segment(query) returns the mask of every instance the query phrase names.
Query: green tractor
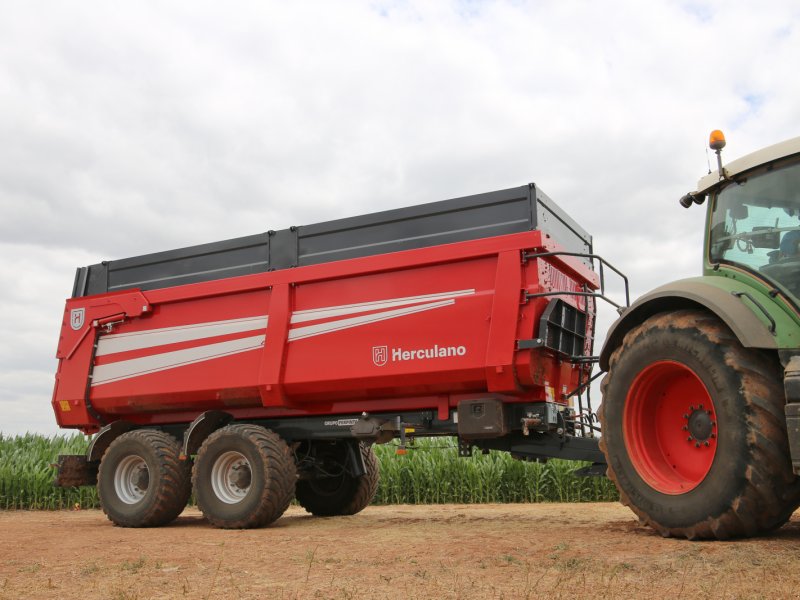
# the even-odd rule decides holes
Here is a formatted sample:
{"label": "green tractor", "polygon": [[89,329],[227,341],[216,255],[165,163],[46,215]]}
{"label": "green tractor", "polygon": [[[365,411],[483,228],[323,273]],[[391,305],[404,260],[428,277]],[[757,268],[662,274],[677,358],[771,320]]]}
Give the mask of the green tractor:
{"label": "green tractor", "polygon": [[653,290],[628,307],[610,329],[599,360],[607,374],[602,382],[603,398],[600,414],[603,435],[600,443],[608,463],[608,475],[617,484],[622,502],[662,535],[700,539],[724,539],[760,535],[782,526],[800,504],[800,383],[800,137],[764,149],[723,166],[720,153],[726,142],[720,131],[711,133],[710,147],[716,152],[718,170],[700,179],[697,189],[679,200],[683,207],[706,203],[707,209],[702,277],[680,280]]}

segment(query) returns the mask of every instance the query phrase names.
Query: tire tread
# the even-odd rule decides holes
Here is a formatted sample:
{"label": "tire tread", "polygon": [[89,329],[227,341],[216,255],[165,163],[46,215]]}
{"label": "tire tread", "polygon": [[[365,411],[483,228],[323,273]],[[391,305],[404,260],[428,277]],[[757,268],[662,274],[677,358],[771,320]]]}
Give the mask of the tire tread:
{"label": "tire tread", "polygon": [[[716,516],[709,516],[706,520],[683,527],[667,527],[635,505],[621,485],[605,440],[602,436],[599,444],[608,462],[607,476],[616,484],[623,504],[630,507],[642,520],[664,536],[685,537],[689,539],[726,539],[755,536],[771,531],[785,523],[800,503],[800,479],[794,476],[789,455],[788,442],[783,414],[784,397],[780,374],[774,363],[761,351],[743,348],[725,324],[713,315],[700,310],[687,309],[653,316],[627,333],[622,343],[611,355],[608,374],[604,377],[601,387],[604,398],[620,359],[638,340],[658,330],[673,329],[683,330],[692,329],[700,336],[720,346],[725,358],[725,366],[738,374],[742,381],[746,411],[745,422],[748,429],[745,476],[746,484],[729,499],[729,509]],[[605,425],[605,408],[601,405],[598,416]]]}
{"label": "tire tread", "polygon": [[358,443],[365,467],[365,475],[350,480],[350,486],[346,493],[340,498],[332,498],[317,494],[311,486],[298,484],[296,500],[308,512],[316,516],[334,516],[353,515],[361,511],[371,503],[375,496],[379,483],[380,476],[378,460],[373,448],[363,443]]}
{"label": "tire tread", "polygon": [[151,485],[159,482],[156,499],[143,514],[122,514],[112,506],[111,499],[105,497],[101,490],[105,482],[105,477],[114,475],[101,467],[98,476],[97,486],[101,507],[108,518],[118,526],[132,528],[161,526],[173,521],[184,509],[191,494],[191,485],[188,461],[180,460],[181,450],[177,440],[165,432],[151,429],[139,429],[125,433],[113,441],[105,452],[104,457],[112,456],[120,446],[134,440],[156,455],[158,466],[158,472],[150,476]]}
{"label": "tire tread", "polygon": [[276,521],[286,510],[295,496],[296,467],[293,455],[287,444],[278,434],[261,426],[249,424],[232,424],[219,429],[208,437],[198,452],[196,464],[191,477],[196,490],[200,490],[206,483],[199,481],[199,465],[207,459],[207,454],[215,441],[226,436],[233,436],[250,442],[260,456],[265,466],[265,482],[254,511],[238,519],[233,519],[220,515],[206,502],[202,493],[196,494],[198,506],[210,524],[218,528],[233,529],[245,529],[263,527]]}

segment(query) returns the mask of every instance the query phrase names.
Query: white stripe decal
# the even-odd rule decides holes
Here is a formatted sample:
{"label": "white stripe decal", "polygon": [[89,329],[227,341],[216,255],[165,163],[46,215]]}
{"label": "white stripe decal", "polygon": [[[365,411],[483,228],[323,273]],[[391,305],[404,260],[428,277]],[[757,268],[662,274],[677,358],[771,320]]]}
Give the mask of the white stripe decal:
{"label": "white stripe decal", "polygon": [[367,315],[296,328],[289,331],[288,340],[293,341],[367,324],[434,309],[455,304],[455,300],[450,299],[441,301]]}
{"label": "white stripe decal", "polygon": [[93,371],[92,386],[96,386],[134,377],[166,370],[257,349],[263,347],[266,335],[260,335],[186,349],[96,366]]}
{"label": "white stripe decal", "polygon": [[375,301],[315,309],[297,311],[292,314],[291,323],[299,323],[331,317],[358,313],[387,308],[447,299],[475,294],[475,289],[457,291]]}
{"label": "white stripe decal", "polygon": [[[376,310],[381,312],[290,329],[288,335],[288,342],[454,305],[455,298],[475,294],[475,289],[470,289],[329,307],[298,311],[292,314],[290,323],[300,323]],[[258,349],[263,348],[266,334],[248,337],[99,365],[94,368],[92,376],[92,387]],[[96,355],[101,356],[127,351],[158,347],[174,343],[199,340],[230,334],[261,330],[265,331],[268,324],[268,315],[203,323],[102,336],[99,341]]]}
{"label": "white stripe decal", "polygon": [[114,353],[155,347],[180,342],[191,341],[254,330],[263,330],[267,328],[268,316],[258,316],[245,318],[194,324],[183,326],[155,329],[143,331],[102,336],[98,343],[96,357]]}

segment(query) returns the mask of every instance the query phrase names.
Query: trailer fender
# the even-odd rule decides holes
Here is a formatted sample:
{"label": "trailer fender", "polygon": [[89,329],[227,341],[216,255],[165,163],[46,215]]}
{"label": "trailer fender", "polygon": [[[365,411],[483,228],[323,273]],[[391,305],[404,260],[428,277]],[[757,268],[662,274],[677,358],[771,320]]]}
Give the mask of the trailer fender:
{"label": "trailer fender", "polygon": [[91,462],[100,460],[109,446],[118,436],[135,428],[133,424],[127,421],[120,420],[105,426],[95,435],[90,443],[86,453],[87,461]]}
{"label": "trailer fender", "polygon": [[[607,371],[609,367],[610,356],[616,348],[620,346],[625,335],[632,329],[650,317],[658,313],[688,308],[703,308],[713,313],[723,320],[736,336],[744,347],[778,350],[776,340],[768,325],[763,318],[756,315],[748,304],[728,290],[708,282],[705,278],[695,278],[673,282],[660,287],[646,294],[633,303],[610,328],[601,352],[599,364],[602,370]],[[743,285],[743,289],[752,294],[752,289]]]}
{"label": "trailer fender", "polygon": [[216,430],[228,424],[233,420],[233,416],[227,412],[212,410],[203,413],[194,420],[184,434],[184,438],[181,459],[197,454],[200,447],[207,437]]}

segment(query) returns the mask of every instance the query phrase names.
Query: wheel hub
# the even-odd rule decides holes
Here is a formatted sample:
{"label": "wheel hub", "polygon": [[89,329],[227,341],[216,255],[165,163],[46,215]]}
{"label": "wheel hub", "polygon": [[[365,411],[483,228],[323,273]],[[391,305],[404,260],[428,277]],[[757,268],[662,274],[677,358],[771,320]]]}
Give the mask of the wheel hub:
{"label": "wheel hub", "polygon": [[149,472],[146,467],[140,467],[137,472],[134,476],[134,485],[141,490],[146,490],[149,485]]}
{"label": "wheel hub", "polygon": [[712,411],[704,409],[702,405],[686,414],[687,426],[689,436],[687,441],[692,442],[692,441],[699,442],[707,446],[709,445],[709,440],[715,436],[714,430],[716,426],[715,422],[712,418]]}
{"label": "wheel hub", "polygon": [[146,463],[142,457],[135,455],[129,455],[122,459],[114,471],[113,481],[116,494],[121,501],[127,504],[135,504],[142,500],[146,494],[149,486],[149,471]]}
{"label": "wheel hub", "polygon": [[233,469],[234,473],[231,478],[231,482],[240,489],[245,489],[249,487],[251,483],[252,475],[248,465],[242,463],[234,466]]}
{"label": "wheel hub", "polygon": [[251,487],[252,475],[250,463],[244,455],[236,451],[228,451],[221,454],[214,463],[211,474],[211,483],[214,493],[218,499],[227,504],[235,504],[242,501],[247,495]]}

